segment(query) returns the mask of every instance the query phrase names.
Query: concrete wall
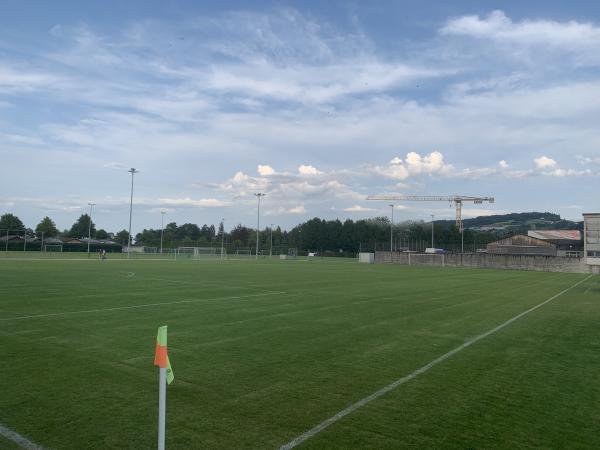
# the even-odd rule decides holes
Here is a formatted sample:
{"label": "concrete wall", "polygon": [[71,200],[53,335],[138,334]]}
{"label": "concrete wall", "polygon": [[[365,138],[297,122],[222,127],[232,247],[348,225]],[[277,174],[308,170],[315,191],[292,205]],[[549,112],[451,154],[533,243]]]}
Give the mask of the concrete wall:
{"label": "concrete wall", "polygon": [[450,254],[442,255],[414,254],[399,252],[375,252],[375,263],[392,263],[404,265],[450,267],[462,267],[537,271],[554,272],[587,273],[600,273],[600,267],[587,265],[584,258],[572,258],[548,256],[479,254]]}

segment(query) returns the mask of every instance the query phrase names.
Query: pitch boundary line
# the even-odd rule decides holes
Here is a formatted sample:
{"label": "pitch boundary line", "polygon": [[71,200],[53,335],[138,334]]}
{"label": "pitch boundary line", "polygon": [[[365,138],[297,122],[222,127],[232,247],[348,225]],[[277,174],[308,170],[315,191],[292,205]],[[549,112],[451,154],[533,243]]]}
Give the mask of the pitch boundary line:
{"label": "pitch boundary line", "polygon": [[265,296],[286,294],[287,293],[282,291],[280,292],[267,292],[237,296],[206,298],[208,299],[199,299],[183,300],[168,302],[162,302],[137,305],[132,305],[108,308],[75,311],[71,311],[43,314],[33,315],[4,318],[0,318],[2,322],[14,320],[22,320],[36,318],[41,318],[59,316],[94,313],[99,312],[108,312],[122,310],[142,308],[180,304],[203,302],[219,300],[232,300],[249,298]]}
{"label": "pitch boundary line", "polygon": [[409,374],[391,383],[368,396],[354,403],[302,434],[280,447],[279,450],[290,450],[319,433],[331,425],[338,421],[374,400],[379,398],[401,385],[426,372],[435,366],[468,347],[485,338],[503,329],[517,320],[534,311],[590,279],[593,275],[592,274],[570,286],[546,300],[509,319],[501,324],[482,334],[478,335],[444,354]]}
{"label": "pitch boundary line", "polygon": [[1,424],[0,425],[0,435],[15,443],[21,447],[27,450],[44,450],[42,447],[32,442],[23,436]]}

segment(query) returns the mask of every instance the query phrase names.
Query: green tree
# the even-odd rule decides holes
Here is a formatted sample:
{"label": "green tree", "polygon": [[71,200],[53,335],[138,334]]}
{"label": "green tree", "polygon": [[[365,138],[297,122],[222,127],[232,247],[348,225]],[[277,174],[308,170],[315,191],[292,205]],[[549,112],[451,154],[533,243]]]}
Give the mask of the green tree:
{"label": "green tree", "polygon": [[0,217],[0,229],[5,234],[7,229],[9,232],[13,232],[24,231],[25,227],[22,221],[16,216],[10,213],[6,213]]}
{"label": "green tree", "polygon": [[120,230],[115,236],[114,240],[118,243],[123,245],[127,245],[128,241],[128,238],[129,234],[127,230]]}
{"label": "green tree", "polygon": [[46,215],[35,228],[35,235],[41,237],[43,232],[43,237],[53,237],[58,236],[58,230],[54,222]]}
{"label": "green tree", "polygon": [[[88,236],[88,229],[90,225],[90,216],[87,214],[82,214],[76,222],[72,226],[68,234],[71,237],[80,238]],[[91,236],[94,237],[96,231],[95,226],[92,221],[91,226]]]}
{"label": "green tree", "polygon": [[95,236],[96,239],[100,239],[103,240],[108,239],[109,235],[108,236],[108,232],[103,229],[101,229],[96,231]]}

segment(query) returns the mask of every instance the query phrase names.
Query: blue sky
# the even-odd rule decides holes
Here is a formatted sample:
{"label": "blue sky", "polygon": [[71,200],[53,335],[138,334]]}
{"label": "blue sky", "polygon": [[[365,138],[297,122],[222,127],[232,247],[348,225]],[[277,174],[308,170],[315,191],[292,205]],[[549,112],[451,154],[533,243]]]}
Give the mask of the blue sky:
{"label": "blue sky", "polygon": [[[508,1],[498,2],[210,2],[43,2],[5,1],[0,21],[0,213],[14,212],[32,228],[47,214],[62,228],[69,227],[91,201],[97,204],[93,219],[99,227],[115,231],[126,227],[128,219],[130,166],[141,170],[135,181],[134,230],[160,226],[160,210],[167,210],[167,221],[203,223],[255,224],[256,192],[266,192],[262,222],[288,228],[313,216],[346,219],[388,214],[388,206],[364,200],[368,194],[479,195],[496,197],[494,205],[471,205],[464,210],[467,216],[518,211],[552,211],[579,221],[582,212],[600,210],[597,192],[600,179],[600,50],[600,5],[589,2]],[[452,217],[454,211],[443,203],[405,203],[396,210],[398,220]]]}

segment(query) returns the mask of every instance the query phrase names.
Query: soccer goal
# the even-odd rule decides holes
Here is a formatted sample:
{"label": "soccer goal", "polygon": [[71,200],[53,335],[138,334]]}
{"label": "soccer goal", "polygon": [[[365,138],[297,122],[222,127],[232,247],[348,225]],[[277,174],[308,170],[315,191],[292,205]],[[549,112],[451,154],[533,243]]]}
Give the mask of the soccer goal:
{"label": "soccer goal", "polygon": [[282,252],[280,254],[280,258],[281,260],[285,260],[296,259],[297,257],[297,248],[288,248],[287,250],[287,254],[286,254]]}
{"label": "soccer goal", "polygon": [[445,267],[445,254],[418,253],[407,252],[403,254],[404,263],[409,265],[422,266],[436,266]]}
{"label": "soccer goal", "polygon": [[217,254],[217,248],[211,247],[178,247],[176,255],[177,258],[186,259],[193,259],[197,260],[202,259],[215,259],[220,257],[220,248]]}
{"label": "soccer goal", "polygon": [[248,248],[240,248],[242,249],[237,249],[235,254],[236,256],[236,258],[248,258],[252,257],[252,249]]}
{"label": "soccer goal", "polygon": [[195,255],[195,251],[196,247],[178,247],[176,253],[176,258],[179,259],[194,259]]}
{"label": "soccer goal", "polygon": [[214,259],[218,257],[220,257],[220,247],[219,249],[212,247],[197,247],[196,250],[196,254],[195,254],[197,259]]}
{"label": "soccer goal", "polygon": [[45,244],[44,247],[44,252],[63,252],[63,245],[59,244]]}

